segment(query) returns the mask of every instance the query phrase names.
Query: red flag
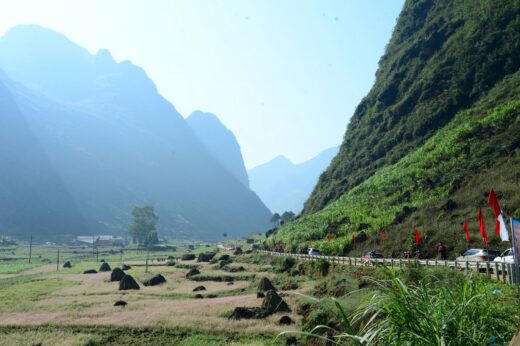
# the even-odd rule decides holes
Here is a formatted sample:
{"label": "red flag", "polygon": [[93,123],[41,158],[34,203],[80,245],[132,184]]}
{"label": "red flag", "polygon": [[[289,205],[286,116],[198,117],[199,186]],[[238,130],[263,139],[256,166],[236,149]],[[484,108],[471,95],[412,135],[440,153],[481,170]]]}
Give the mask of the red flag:
{"label": "red flag", "polygon": [[327,236],[328,241],[329,245],[331,243],[332,237],[330,234]]}
{"label": "red flag", "polygon": [[464,230],[466,238],[466,241],[470,242],[470,236],[468,224],[467,220],[465,220],[464,225]]}
{"label": "red flag", "polygon": [[352,244],[354,244],[356,239],[355,235],[353,233],[352,236],[351,240]]}
{"label": "red flag", "polygon": [[482,213],[481,208],[479,208],[479,213],[478,218],[480,231],[484,244],[486,245],[488,244],[488,240],[486,232],[485,227],[484,221]]}
{"label": "red flag", "polygon": [[312,238],[309,242],[310,246],[311,249],[312,247]]}
{"label": "red flag", "polygon": [[415,239],[416,247],[419,247],[420,243],[421,236],[419,231],[416,228],[415,233]]}
{"label": "red flag", "polygon": [[495,232],[496,236],[500,236],[500,223],[498,218],[501,213],[501,210],[498,201],[494,192],[493,188],[491,188],[490,191],[488,198],[488,202],[489,204],[493,210],[495,217]]}

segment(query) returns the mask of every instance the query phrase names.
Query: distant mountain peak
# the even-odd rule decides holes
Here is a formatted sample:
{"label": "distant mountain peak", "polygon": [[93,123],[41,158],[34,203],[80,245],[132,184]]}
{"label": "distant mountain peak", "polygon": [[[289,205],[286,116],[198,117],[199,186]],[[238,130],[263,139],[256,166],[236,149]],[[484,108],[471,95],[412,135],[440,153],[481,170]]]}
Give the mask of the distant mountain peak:
{"label": "distant mountain peak", "polygon": [[239,144],[235,136],[219,119],[215,114],[196,110],[186,120],[199,139],[205,145],[207,150],[217,161],[221,165],[245,186],[249,188],[249,180],[245,167]]}

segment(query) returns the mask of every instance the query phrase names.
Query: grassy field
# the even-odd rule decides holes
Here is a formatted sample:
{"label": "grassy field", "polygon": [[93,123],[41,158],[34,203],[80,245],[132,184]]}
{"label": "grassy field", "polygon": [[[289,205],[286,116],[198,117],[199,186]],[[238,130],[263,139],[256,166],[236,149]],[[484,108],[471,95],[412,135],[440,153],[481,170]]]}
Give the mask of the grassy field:
{"label": "grassy field", "polygon": [[[156,258],[179,257],[188,250],[179,246],[177,252],[153,252],[147,273],[144,264],[145,253],[123,254],[123,261],[133,267],[126,272],[135,278],[141,286],[140,290],[118,291],[118,282],[110,282],[110,272],[83,274],[86,269],[99,269],[100,263],[95,261],[90,249],[90,258],[84,249],[62,248],[73,268],[56,268],[55,248],[34,248],[38,261],[24,267],[24,259],[8,260],[0,280],[0,345],[247,345],[282,345],[293,343],[304,345],[321,345],[321,338],[333,337],[332,329],[338,332],[342,329],[341,315],[337,310],[336,302],[349,317],[359,315],[359,309],[378,289],[371,280],[385,280],[382,270],[366,267],[342,267],[319,261],[302,263],[286,258],[273,258],[258,254],[234,255],[228,252],[217,252],[216,259],[225,254],[230,255],[232,263],[222,266],[217,262],[178,261],[172,266]],[[263,277],[269,278],[292,310],[288,313],[276,313],[264,319],[228,319],[235,307],[260,307],[262,299],[257,297],[258,280]],[[499,306],[516,295],[510,288],[499,283],[486,282],[483,289],[487,291],[497,289],[503,292]],[[160,286],[146,287],[141,283],[159,272],[168,280]],[[109,248],[102,256],[113,268],[121,265],[120,253],[114,254]],[[419,277],[411,271],[397,273],[404,282],[410,282]],[[7,256],[25,257],[25,248],[15,248]],[[283,315],[288,315],[295,323],[283,326],[278,322]],[[186,279],[189,268],[197,268],[201,273]],[[119,299],[129,303],[125,308],[112,306]],[[215,251],[214,247],[202,246],[193,252]],[[448,272],[446,276],[459,278],[463,274]],[[204,285],[206,290],[194,293],[193,288]],[[518,321],[518,313],[503,309]],[[330,330],[315,329],[321,325],[329,326]],[[508,337],[515,331],[505,328]],[[194,296],[200,293],[204,297],[200,300]],[[488,304],[493,302],[494,296],[489,296]],[[341,344],[350,345],[350,340]]]}

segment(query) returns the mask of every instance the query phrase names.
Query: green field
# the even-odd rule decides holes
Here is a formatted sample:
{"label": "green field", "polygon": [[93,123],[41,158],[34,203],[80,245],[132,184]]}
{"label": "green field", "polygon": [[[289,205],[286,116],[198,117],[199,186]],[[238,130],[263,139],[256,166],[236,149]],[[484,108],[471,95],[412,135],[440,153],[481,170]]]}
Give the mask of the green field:
{"label": "green field", "polygon": [[[123,254],[123,261],[133,267],[126,272],[137,280],[142,289],[133,291],[118,291],[118,282],[110,282],[110,272],[83,274],[86,269],[99,269],[100,263],[95,261],[91,249],[61,247],[65,260],[71,260],[72,268],[56,270],[56,248],[36,247],[32,250],[40,262],[26,266],[25,247],[18,247],[9,251],[8,257],[19,256],[16,260],[7,260],[4,273],[0,277],[0,345],[166,345],[283,345],[294,342],[303,345],[321,345],[324,339],[338,337],[341,345],[350,345],[355,338],[365,337],[368,330],[379,328],[380,324],[359,323],[359,316],[364,313],[386,315],[402,330],[401,335],[412,338],[415,333],[455,337],[457,322],[464,326],[494,322],[493,328],[476,331],[470,336],[456,336],[468,345],[476,344],[493,335],[500,335],[496,345],[501,345],[511,338],[519,321],[516,292],[513,287],[489,280],[484,276],[468,275],[450,270],[433,270],[411,266],[403,270],[367,267],[344,267],[323,261],[297,262],[291,258],[271,257],[254,253],[237,255],[220,251],[216,256],[230,255],[230,263],[186,261],[177,261],[174,266],[154,260],[146,271],[145,263],[146,253]],[[260,307],[263,299],[256,296],[259,279],[263,277],[269,278],[292,311],[284,313],[279,312],[264,318],[235,320],[228,318],[236,307]],[[396,304],[403,299],[397,295],[403,288],[396,289],[391,282],[402,283],[412,299],[405,307],[395,308],[396,312],[431,311],[430,315],[418,315],[413,317],[425,325],[447,323],[446,330],[410,331],[410,326],[399,323],[401,317],[394,315],[373,302],[395,300]],[[457,302],[467,300],[466,308],[473,313],[462,320],[463,314],[445,320],[446,312],[457,308]],[[120,265],[120,255],[116,249],[103,249],[103,257],[113,268]],[[179,244],[176,252],[152,252],[149,258],[179,257],[188,250]],[[143,282],[159,272],[168,281],[160,286],[144,287]],[[192,252],[197,253],[215,251],[215,247],[202,244]],[[279,319],[286,314],[294,321],[292,325],[280,325]],[[197,268],[201,273],[188,279],[186,274],[190,268]],[[123,308],[112,306],[118,300],[125,300],[129,305]],[[392,338],[396,336],[381,332],[379,338]],[[192,292],[199,285],[206,287],[204,291]],[[471,305],[478,298],[479,306]],[[200,292],[202,300],[194,296]],[[385,321],[376,317],[375,322]]]}

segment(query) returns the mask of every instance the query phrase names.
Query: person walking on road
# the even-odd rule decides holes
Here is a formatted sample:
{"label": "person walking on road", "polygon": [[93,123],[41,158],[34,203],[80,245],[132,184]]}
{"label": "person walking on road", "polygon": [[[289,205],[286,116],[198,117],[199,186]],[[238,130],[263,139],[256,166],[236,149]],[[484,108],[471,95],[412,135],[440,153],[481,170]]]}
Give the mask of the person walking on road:
{"label": "person walking on road", "polygon": [[437,249],[439,256],[442,260],[447,260],[447,255],[446,248],[442,242],[439,242]]}

